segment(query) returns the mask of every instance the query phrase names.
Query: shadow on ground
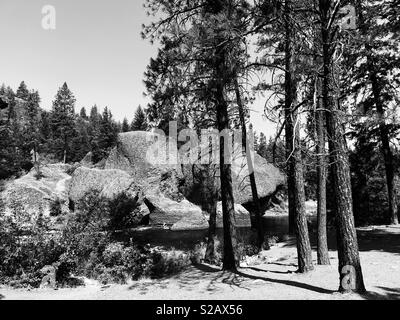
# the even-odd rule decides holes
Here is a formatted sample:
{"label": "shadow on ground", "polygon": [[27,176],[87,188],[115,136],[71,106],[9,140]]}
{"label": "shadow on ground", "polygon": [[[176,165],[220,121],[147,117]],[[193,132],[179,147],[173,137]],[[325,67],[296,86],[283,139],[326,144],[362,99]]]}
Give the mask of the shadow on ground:
{"label": "shadow on ground", "polygon": [[[369,251],[381,251],[391,253],[400,254],[400,232],[392,232],[378,228],[373,230],[357,230],[357,234],[359,246],[359,250],[362,252]],[[337,250],[336,234],[334,229],[330,229],[328,233],[328,245],[330,250]],[[316,250],[317,242],[317,234],[313,231],[310,235],[310,239],[313,250]],[[296,246],[296,241],[295,237],[291,237],[285,242],[284,247],[292,247]],[[390,226],[385,228],[390,230]],[[393,227],[393,230],[399,229],[394,227]]]}
{"label": "shadow on ground", "polygon": [[[242,268],[236,273],[221,271],[220,267],[212,266],[204,264],[199,264],[191,267],[187,270],[177,275],[164,279],[153,280],[149,282],[141,282],[132,285],[129,289],[138,291],[141,295],[145,295],[150,289],[166,289],[172,281],[183,291],[193,291],[211,294],[220,293],[226,290],[226,286],[233,288],[238,288],[249,291],[255,288],[260,287],[271,286],[271,290],[277,284],[321,294],[328,295],[334,294],[337,290],[331,290],[319,285],[310,284],[308,278],[294,277],[284,277],[295,272],[297,265],[288,260],[288,257],[284,256],[274,262],[270,262],[262,268],[254,267]],[[377,228],[375,229],[363,229],[357,231],[359,242],[359,248],[361,252],[372,251],[378,251],[396,254],[400,254],[400,233],[394,230],[393,232]],[[385,287],[377,287],[379,292],[371,291],[361,296],[364,300],[396,300],[400,299],[400,289]],[[336,238],[334,234],[334,230],[330,230],[329,245],[330,250],[336,250]],[[297,245],[295,239],[291,237],[285,242],[284,246],[289,247]],[[311,242],[314,248],[316,247],[316,239],[315,234],[311,234]]]}
{"label": "shadow on ground", "polygon": [[5,296],[1,294],[0,295],[0,300],[5,299]]}
{"label": "shadow on ground", "polygon": [[400,288],[398,289],[391,288],[385,287],[377,287],[380,289],[384,291],[384,293],[368,292],[366,294],[362,295],[363,298],[367,300],[400,300]]}
{"label": "shadow on ground", "polygon": [[[194,265],[195,272],[192,271],[180,276],[178,280],[181,288],[186,290],[200,282],[207,283],[205,291],[210,292],[216,292],[221,290],[217,284],[225,284],[232,288],[236,287],[241,289],[250,290],[257,286],[263,286],[276,283],[308,290],[324,294],[332,294],[334,291],[300,282],[289,280],[279,279],[268,277],[268,273],[281,274],[288,274],[293,272],[289,270],[285,272],[272,271],[255,268],[245,268],[235,273],[224,271],[220,271],[220,269],[203,264]],[[262,275],[255,275],[247,273],[250,270],[256,271],[264,273]],[[292,267],[291,263],[288,265],[280,264],[285,266]]]}

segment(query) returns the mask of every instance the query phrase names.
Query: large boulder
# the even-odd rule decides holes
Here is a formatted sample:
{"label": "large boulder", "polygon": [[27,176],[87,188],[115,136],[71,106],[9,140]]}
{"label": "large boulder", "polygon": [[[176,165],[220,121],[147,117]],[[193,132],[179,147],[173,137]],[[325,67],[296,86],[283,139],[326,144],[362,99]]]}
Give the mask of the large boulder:
{"label": "large boulder", "polygon": [[180,201],[176,201],[172,200],[160,193],[154,193],[152,194],[146,195],[146,203],[150,210],[150,225],[167,227],[174,231],[181,230],[200,230],[208,228],[208,222],[201,209],[201,208],[184,199]]}
{"label": "large boulder", "polygon": [[[259,198],[263,212],[268,208],[271,196],[275,194],[277,190],[285,184],[285,178],[281,171],[273,165],[267,162],[267,160],[255,153],[254,158],[254,172]],[[239,153],[235,153],[232,158],[231,167],[233,195],[235,202],[242,205],[249,211],[253,211],[253,199],[246,157]],[[189,200],[195,203],[201,203],[200,197],[201,185],[204,175],[199,173],[207,166],[195,164],[193,165],[186,165],[182,166],[182,170],[184,178],[184,182],[182,188],[182,192],[187,196]],[[206,175],[210,177],[214,176],[215,183],[220,194],[219,165],[211,165],[207,167],[210,172]]]}
{"label": "large boulder", "polygon": [[[118,169],[126,171],[135,177],[139,185],[148,185],[153,186],[159,182],[162,175],[168,173],[173,173],[176,177],[175,181],[180,192],[192,202],[199,203],[199,199],[196,198],[199,194],[197,179],[194,175],[196,171],[196,163],[190,165],[182,163],[182,158],[178,157],[171,159],[170,164],[166,163],[169,159],[162,156],[167,154],[167,145],[164,136],[151,132],[143,132],[138,131],[120,134],[118,138],[118,143],[106,161],[106,169]],[[268,202],[270,196],[275,193],[277,189],[285,183],[285,179],[281,171],[262,157],[255,153],[254,158],[254,169],[258,192],[259,197],[264,203]],[[250,184],[246,157],[242,155],[241,150],[235,150],[232,159],[232,177],[234,197],[236,203],[243,204],[250,207],[252,200],[252,194]],[[215,170],[215,166],[210,166],[210,170]],[[219,184],[219,178],[215,180]],[[218,168],[216,171],[218,176]]]}
{"label": "large boulder", "polygon": [[76,202],[82,199],[88,192],[96,192],[99,196],[110,200],[114,200],[118,196],[123,193],[133,198],[140,198],[140,189],[136,184],[134,179],[127,172],[120,170],[106,170],[92,169],[85,167],[79,167],[73,173],[68,192],[70,200]]}
{"label": "large boulder", "polygon": [[149,176],[147,180],[143,185],[143,191],[145,195],[145,201],[151,211],[150,218],[150,224],[156,226],[167,226],[171,228],[171,230],[194,230],[207,228],[208,224],[207,220],[200,207],[188,201],[185,197],[179,190],[179,183],[180,179],[177,175],[175,169],[160,175]]}
{"label": "large boulder", "polygon": [[146,184],[150,178],[152,181],[163,174],[172,170],[180,170],[177,161],[170,160],[172,164],[168,164],[169,160],[165,140],[165,136],[152,132],[134,131],[136,132],[119,133],[117,146],[112,151],[106,161],[105,165],[105,169],[115,169],[124,170],[134,177],[139,184]]}
{"label": "large boulder", "polygon": [[10,213],[17,210],[21,209],[28,214],[34,217],[41,213],[45,215],[49,215],[51,205],[54,201],[59,200],[62,206],[61,210],[68,213],[68,194],[67,196],[68,185],[71,177],[67,173],[71,166],[62,164],[50,164],[40,168],[41,174],[41,179],[36,179],[36,170],[32,169],[29,173],[15,180],[9,181],[5,184],[5,189],[1,195],[5,205],[6,213]]}
{"label": "large boulder", "polygon": [[123,133],[119,135],[117,146],[112,151],[106,161],[105,170],[123,170],[129,174],[137,183],[141,188],[144,194],[145,202],[150,211],[150,225],[167,227],[173,230],[191,230],[207,228],[208,223],[200,207],[188,201],[182,193],[180,187],[183,181],[183,177],[177,159],[171,159],[167,153],[167,149],[165,137],[153,132],[144,132],[137,131],[133,132]]}
{"label": "large boulder", "polygon": [[[254,171],[258,194],[260,199],[267,198],[276,192],[279,187],[284,185],[285,181],[285,177],[278,168],[271,164],[264,158],[254,153]],[[237,154],[236,157],[232,164],[232,172],[233,190],[235,202],[242,204],[251,203],[253,200],[251,188],[246,157]]]}
{"label": "large boulder", "polygon": [[[235,212],[234,222],[237,227],[251,227],[251,219],[250,214],[242,205],[238,204],[234,204]],[[218,202],[217,207],[217,218],[216,220],[218,229],[223,227],[223,219],[222,202]]]}
{"label": "large boulder", "polygon": [[169,228],[173,230],[185,230],[202,229],[207,227],[207,221],[200,208],[186,200],[182,194],[180,194],[176,186],[175,177],[171,172],[158,176],[150,177],[146,183],[139,187],[136,183],[136,178],[128,172],[116,169],[106,169],[104,170],[81,167],[75,170],[70,183],[69,196],[70,200],[75,202],[81,199],[89,192],[94,191],[101,197],[112,200],[122,193],[137,199],[140,213],[141,216],[149,215],[149,225],[155,227],[162,227]]}
{"label": "large boulder", "polygon": [[[152,132],[143,132],[138,131],[119,134],[117,145],[112,151],[105,163],[105,171],[112,170],[122,170],[131,176],[143,192],[146,203],[150,210],[150,222],[154,225],[166,225],[174,229],[198,229],[207,228],[208,224],[206,216],[198,205],[202,205],[200,197],[199,179],[196,175],[196,164],[184,164],[182,155],[170,155],[167,139],[162,135]],[[246,159],[239,151],[233,155],[232,172],[233,189],[237,210],[237,222],[239,226],[250,226],[250,215],[246,209],[239,204],[251,206],[252,198]],[[263,203],[268,203],[269,198],[284,182],[284,177],[280,171],[260,156],[255,155],[254,164],[259,196]],[[208,166],[215,171],[218,177],[218,169],[215,170],[215,166]],[[218,189],[219,179],[215,178]],[[223,225],[219,220],[219,226]]]}

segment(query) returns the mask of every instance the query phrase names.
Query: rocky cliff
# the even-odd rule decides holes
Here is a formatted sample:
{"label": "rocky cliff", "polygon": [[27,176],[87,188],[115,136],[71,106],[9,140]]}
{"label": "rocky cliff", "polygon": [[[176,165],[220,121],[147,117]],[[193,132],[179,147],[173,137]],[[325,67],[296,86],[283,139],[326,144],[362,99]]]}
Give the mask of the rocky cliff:
{"label": "rocky cliff", "polygon": [[36,172],[34,168],[27,174],[18,179],[6,182],[4,191],[1,195],[7,211],[18,208],[22,208],[26,212],[34,216],[41,212],[47,216],[49,213],[51,203],[56,200],[60,200],[63,212],[68,212],[68,184],[71,178],[66,172],[70,167],[69,165],[59,164],[54,164],[52,165],[48,165],[41,168],[42,178],[39,180],[35,178]]}

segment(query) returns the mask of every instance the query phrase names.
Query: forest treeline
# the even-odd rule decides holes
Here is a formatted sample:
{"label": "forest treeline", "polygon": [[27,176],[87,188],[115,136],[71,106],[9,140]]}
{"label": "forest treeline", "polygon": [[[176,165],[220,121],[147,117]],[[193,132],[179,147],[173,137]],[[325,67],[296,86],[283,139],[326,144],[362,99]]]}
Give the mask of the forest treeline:
{"label": "forest treeline", "polygon": [[95,164],[105,158],[110,150],[116,145],[118,132],[124,132],[148,129],[145,112],[139,105],[131,123],[125,117],[122,123],[115,120],[108,106],[101,110],[95,105],[88,110],[84,106],[78,113],[74,110],[76,101],[74,95],[65,82],[59,89],[52,104],[51,110],[46,110],[40,107],[40,93],[35,90],[29,90],[26,84],[22,81],[16,92],[3,84],[0,89],[0,98],[4,104],[4,108],[1,112],[0,127],[1,132],[0,149],[0,179],[6,179],[18,175],[32,167],[34,163],[57,162],[73,163],[81,161],[91,151],[91,159]]}
{"label": "forest treeline", "polygon": [[[306,193],[313,193],[318,203],[318,264],[329,264],[327,240],[327,207],[332,212],[336,229],[339,261],[340,291],[365,291],[355,229],[354,212],[363,214],[364,218],[378,210],[383,223],[398,224],[398,212],[396,188],[396,175],[398,167],[398,115],[396,111],[399,100],[399,1],[281,0],[261,0],[257,1],[231,0],[160,1],[148,0],[144,6],[153,22],[143,27],[143,37],[157,43],[160,47],[157,57],[151,60],[145,75],[147,94],[153,99],[146,110],[150,124],[165,130],[167,123],[172,120],[178,121],[182,127],[227,129],[241,128],[245,137],[249,126],[249,115],[252,100],[261,95],[265,102],[264,116],[278,123],[278,134],[272,142],[261,147],[287,174],[290,232],[296,235],[299,273],[314,269],[305,209]],[[221,147],[219,174],[223,207],[224,245],[223,269],[235,271],[238,264],[235,252],[234,203],[232,191],[231,166],[224,163],[224,151]],[[260,216],[258,201],[257,186],[250,170],[250,180],[257,220]],[[213,212],[215,197],[211,196],[212,176],[211,183],[205,183],[204,199]],[[210,223],[208,260],[212,260],[214,219],[211,211]],[[257,223],[258,246],[263,247],[262,223]],[[378,196],[386,210],[379,209],[377,201]],[[210,181],[210,175],[205,175],[203,181]],[[248,167],[252,166],[252,159],[248,157]],[[245,142],[243,154],[249,149]]]}

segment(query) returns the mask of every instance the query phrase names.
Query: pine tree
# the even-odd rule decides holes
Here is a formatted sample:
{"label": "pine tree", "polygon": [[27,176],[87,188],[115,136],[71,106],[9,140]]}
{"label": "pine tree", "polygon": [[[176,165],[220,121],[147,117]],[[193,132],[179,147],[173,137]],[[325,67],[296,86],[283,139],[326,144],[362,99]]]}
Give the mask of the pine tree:
{"label": "pine tree", "polygon": [[89,136],[88,132],[89,124],[83,117],[77,117],[75,124],[75,133],[73,138],[71,142],[71,155],[72,153],[71,160],[73,162],[78,162],[82,160],[87,154],[91,149]]}
{"label": "pine tree", "polygon": [[121,128],[121,130],[123,133],[128,132],[130,131],[130,127],[127,119],[126,116],[123,120]]}
{"label": "pine tree", "polygon": [[[398,104],[396,100],[398,95],[397,90],[400,84],[399,78],[395,76],[400,66],[400,57],[397,40],[390,35],[393,26],[390,22],[391,11],[390,2],[380,3],[378,2],[366,5],[362,1],[358,0],[355,3],[358,31],[354,40],[356,44],[348,49],[348,69],[353,72],[348,72],[350,87],[357,103],[357,108],[364,111],[365,115],[376,117],[375,123],[370,122],[371,129],[377,127],[376,134],[379,138],[386,174],[387,194],[389,205],[387,223],[398,224],[398,202],[395,188],[395,169],[394,158],[391,143],[397,132],[399,126],[392,121],[395,110]],[[378,25],[378,21],[384,21],[385,17],[389,21]]]}
{"label": "pine tree", "polygon": [[85,120],[88,120],[89,119],[86,112],[86,108],[84,107],[82,107],[80,111],[80,117]]}
{"label": "pine tree", "polygon": [[39,105],[40,101],[40,97],[38,92],[32,91],[29,95],[27,99],[26,109],[27,121],[24,132],[24,142],[32,154],[32,162],[35,167],[36,171],[36,175],[39,179],[40,175],[40,168],[38,152],[39,152],[40,134],[40,123],[39,125],[40,117],[40,109]]}
{"label": "pine tree", "polygon": [[141,106],[139,105],[135,113],[134,119],[132,122],[131,127],[131,131],[147,131],[148,129],[148,127],[146,115]]}
{"label": "pine tree", "polygon": [[[340,286],[339,289],[342,292],[354,291],[360,293],[365,292],[365,288],[359,254],[357,236],[354,221],[350,171],[346,139],[344,134],[343,119],[343,113],[337,99],[338,88],[334,86],[340,82],[334,78],[338,76],[334,62],[334,55],[336,51],[337,38],[337,34],[334,23],[337,19],[338,8],[335,1],[329,0],[319,0],[320,28],[320,32],[322,48],[322,68],[323,72],[322,87],[322,109],[325,110],[331,167],[335,201],[337,228],[337,242],[339,262]],[[352,280],[349,284],[349,272]]]}
{"label": "pine tree", "polygon": [[3,112],[5,112],[0,118],[0,132],[1,136],[0,143],[0,179],[5,179],[18,174],[25,165],[27,160],[27,156],[23,151],[21,147],[22,143],[22,129],[14,111],[16,103],[15,98],[15,94],[11,88],[7,87],[4,92],[3,98],[9,107]]}
{"label": "pine tree", "polygon": [[251,153],[250,145],[248,137],[247,128],[245,117],[245,108],[242,97],[242,96],[237,78],[234,81],[236,96],[236,100],[238,107],[241,128],[242,130],[242,154],[246,157],[249,175],[250,184],[252,192],[253,202],[254,206],[255,224],[255,228],[257,231],[257,244],[259,249],[262,250],[264,243],[264,230],[262,218],[263,214],[261,209],[255,176],[254,171],[254,165]]}
{"label": "pine tree", "polygon": [[16,97],[22,99],[26,101],[29,97],[29,91],[24,81],[23,80],[18,88],[16,93]]}
{"label": "pine tree", "polygon": [[51,143],[52,136],[51,138],[52,131],[51,133],[51,112],[45,110],[41,110],[40,114],[39,129],[41,151],[45,153],[50,153],[50,150],[52,146]]}
{"label": "pine tree", "polygon": [[[198,3],[180,1],[176,2],[151,0],[148,4],[149,12],[161,10],[172,19],[164,19],[147,27],[144,32],[151,35],[159,35],[162,45],[158,58],[151,61],[146,77],[146,87],[153,100],[148,109],[149,119],[156,126],[165,126],[165,120],[172,119],[176,120],[181,119],[188,125],[192,121],[196,129],[215,127],[221,132],[229,129],[232,123],[229,112],[230,102],[227,96],[227,92],[233,89],[233,82],[236,77],[235,69],[238,53],[243,51],[242,40],[238,35],[229,33],[238,29],[241,21],[237,16],[244,15],[242,11],[234,9],[241,8],[242,1],[210,0],[205,0]],[[225,156],[225,148],[220,147],[219,162],[224,234],[223,269],[235,271],[238,264],[236,240],[236,232],[234,222],[234,203],[232,187],[231,165],[229,160]],[[221,136],[220,145],[224,146],[224,138]],[[161,29],[166,32],[156,32]]]}
{"label": "pine tree", "polygon": [[72,156],[70,153],[71,142],[75,132],[75,115],[74,110],[76,101],[73,94],[66,83],[64,83],[57,93],[54,101],[51,113],[50,123],[52,134],[52,150],[61,161],[61,159],[66,163]]}
{"label": "pine tree", "polygon": [[[97,162],[107,157],[112,148],[116,145],[118,136],[118,129],[116,123],[113,121],[111,113],[107,107],[105,107],[99,122],[97,128],[95,127],[94,135],[91,143],[93,155],[93,161]],[[93,109],[94,120],[96,119],[95,114]]]}
{"label": "pine tree", "polygon": [[258,148],[257,153],[262,157],[266,159],[268,158],[267,152],[268,154],[267,145],[267,140],[265,134],[262,132],[261,131],[259,137]]}

